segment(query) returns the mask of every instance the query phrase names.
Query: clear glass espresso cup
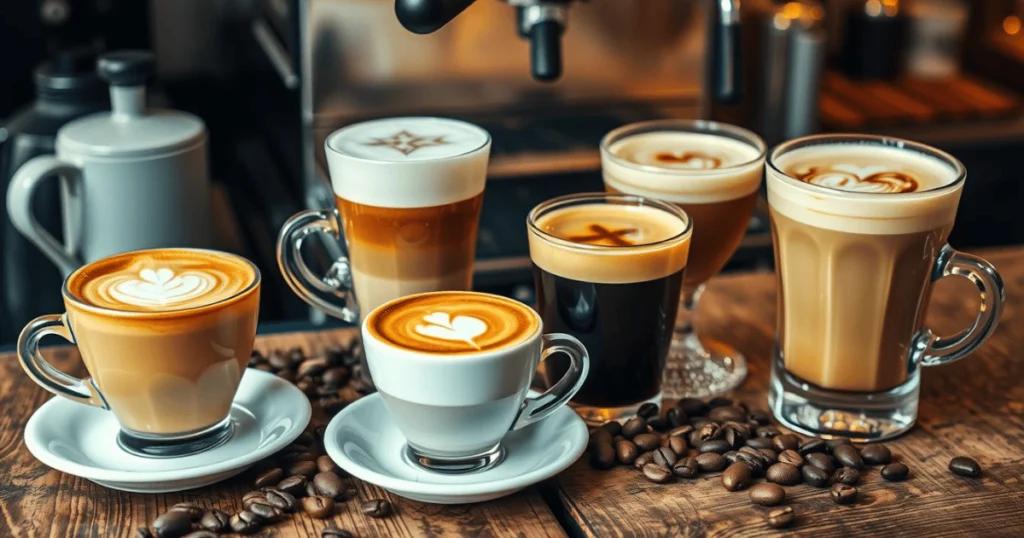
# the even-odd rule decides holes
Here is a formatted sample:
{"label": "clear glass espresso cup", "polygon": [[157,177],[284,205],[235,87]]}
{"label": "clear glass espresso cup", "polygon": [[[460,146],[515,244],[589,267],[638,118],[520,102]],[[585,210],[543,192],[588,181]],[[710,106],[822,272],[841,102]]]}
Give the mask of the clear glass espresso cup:
{"label": "clear glass espresso cup", "polygon": [[[776,418],[788,427],[809,435],[868,441],[888,439],[909,430],[917,418],[921,367],[949,363],[969,355],[991,335],[1001,314],[1004,294],[1001,278],[990,262],[955,250],[947,244],[966,176],[965,166],[945,152],[910,141],[868,135],[820,135],[782,143],[770,154],[767,178],[778,283],[778,321],[771,373],[769,404]],[[933,283],[951,274],[965,277],[978,288],[981,308],[973,325],[953,337],[939,337],[923,324]]]}

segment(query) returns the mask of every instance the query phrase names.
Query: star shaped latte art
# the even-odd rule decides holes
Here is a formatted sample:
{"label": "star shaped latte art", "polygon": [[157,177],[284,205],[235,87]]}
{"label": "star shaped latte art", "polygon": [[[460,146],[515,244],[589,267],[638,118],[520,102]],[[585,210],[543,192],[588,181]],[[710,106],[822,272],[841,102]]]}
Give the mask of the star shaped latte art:
{"label": "star shaped latte art", "polygon": [[421,148],[444,145],[449,143],[444,135],[433,137],[427,137],[416,135],[405,130],[402,130],[390,137],[380,138],[374,138],[369,142],[364,143],[367,146],[376,146],[389,147],[396,150],[407,156]]}

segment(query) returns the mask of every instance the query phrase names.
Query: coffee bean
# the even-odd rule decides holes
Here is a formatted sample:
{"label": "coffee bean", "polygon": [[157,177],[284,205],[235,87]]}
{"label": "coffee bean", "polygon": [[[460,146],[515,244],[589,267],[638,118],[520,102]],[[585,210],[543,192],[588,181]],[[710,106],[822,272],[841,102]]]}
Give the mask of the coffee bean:
{"label": "coffee bean", "polygon": [[217,533],[205,530],[196,530],[187,534],[182,538],[217,538],[218,534]]}
{"label": "coffee bean", "polygon": [[648,430],[648,425],[645,419],[639,416],[634,416],[625,423],[622,427],[622,436],[628,439],[632,439],[638,435],[646,433]]}
{"label": "coffee bean", "polygon": [[292,367],[292,363],[288,356],[278,350],[273,350],[267,357],[267,361],[274,369],[285,370]]}
{"label": "coffee bean", "polygon": [[361,398],[361,394],[353,388],[349,387],[343,387],[339,389],[337,395],[341,402],[345,405],[351,404]]}
{"label": "coffee bean", "polygon": [[773,437],[773,447],[776,451],[781,452],[785,450],[794,450],[798,448],[801,440],[794,434],[784,434]]}
{"label": "coffee bean", "polygon": [[282,370],[275,373],[276,376],[280,378],[289,382],[295,382],[295,374],[289,370]]}
{"label": "coffee bean", "polygon": [[312,481],[317,491],[320,495],[330,497],[336,500],[345,492],[345,486],[341,478],[335,472],[323,472],[315,475]]}
{"label": "coffee bean", "polygon": [[316,463],[317,470],[320,472],[339,472],[339,468],[337,466],[329,456],[324,455],[317,458]]}
{"label": "coffee bean", "polygon": [[136,529],[135,538],[154,538],[153,534],[149,530],[148,528],[144,527],[140,527]]}
{"label": "coffee bean", "polygon": [[735,450],[731,450],[722,455],[730,463],[735,463],[738,459],[739,452]]}
{"label": "coffee bean", "polygon": [[673,476],[672,472],[669,468],[653,463],[649,463],[643,467],[642,472],[646,479],[654,483],[663,484],[669,482]]}
{"label": "coffee bean", "polygon": [[317,472],[317,464],[313,461],[297,461],[288,466],[285,472],[288,476],[295,475],[300,475],[308,478]]}
{"label": "coffee bean", "polygon": [[733,427],[724,427],[723,439],[734,449],[737,449],[744,446],[747,438],[745,434]]}
{"label": "coffee bean", "polygon": [[785,490],[778,485],[770,483],[761,483],[755,485],[750,488],[749,493],[750,500],[755,504],[762,506],[775,506],[782,503],[785,499]]}
{"label": "coffee bean", "polygon": [[298,376],[303,377],[312,377],[322,374],[327,368],[326,360],[322,358],[313,358],[302,361],[299,365],[297,371]]}
{"label": "coffee bean", "polygon": [[757,449],[762,454],[766,464],[771,465],[779,462],[779,454],[775,450],[771,449]]}
{"label": "coffee bean", "polygon": [[829,486],[829,474],[824,470],[818,467],[811,465],[806,465],[801,468],[801,472],[804,482],[812,486],[821,488]]}
{"label": "coffee bean", "polygon": [[798,450],[799,454],[806,456],[808,454],[818,452],[824,452],[828,449],[826,443],[823,439],[817,438],[812,438],[806,440],[800,444]]}
{"label": "coffee bean", "polygon": [[908,477],[910,472],[909,467],[902,463],[896,462],[884,466],[881,470],[881,476],[886,480],[892,482],[900,481],[904,480]]}
{"label": "coffee bean", "polygon": [[858,484],[860,477],[860,472],[855,469],[847,467],[843,467],[836,471],[833,477],[836,482],[852,486]]}
{"label": "coffee bean", "polygon": [[708,411],[708,407],[702,400],[694,398],[683,398],[677,402],[676,407],[683,411],[687,416],[692,417],[705,416]]}
{"label": "coffee bean", "polygon": [[723,472],[721,480],[724,488],[731,492],[739,491],[749,486],[752,480],[752,475],[750,467],[743,463],[738,462],[731,465]]}
{"label": "coffee bean", "polygon": [[277,484],[284,476],[284,471],[280,468],[272,468],[258,475],[255,481],[255,486],[262,488]]}
{"label": "coffee bean", "polygon": [[661,446],[671,449],[678,457],[684,455],[688,449],[688,445],[686,441],[683,437],[675,436],[667,436]]}
{"label": "coffee bean", "polygon": [[692,425],[685,424],[672,429],[666,434],[671,437],[679,437],[685,440],[688,440],[689,435],[694,430]]}
{"label": "coffee bean", "polygon": [[678,459],[676,455],[670,448],[663,447],[654,451],[652,463],[668,468],[670,468],[675,464]]}
{"label": "coffee bean", "polygon": [[695,429],[691,431],[687,437],[688,445],[692,447],[698,447],[703,442],[700,438],[700,433],[699,429]]}
{"label": "coffee bean", "polygon": [[726,397],[715,397],[708,401],[707,406],[713,410],[714,408],[733,405],[733,400]]}
{"label": "coffee bean", "polygon": [[758,425],[766,425],[770,424],[771,420],[771,416],[766,412],[758,410],[755,410],[748,413],[747,419],[754,422]]}
{"label": "coffee bean", "polygon": [[285,491],[274,489],[270,489],[265,492],[266,499],[269,504],[285,512],[293,512],[297,508],[298,502],[294,496],[290,493]]}
{"label": "coffee bean", "polygon": [[349,531],[332,527],[326,527],[321,532],[321,538],[357,538],[354,534]]}
{"label": "coffee bean", "polygon": [[885,465],[892,462],[892,456],[891,452],[886,446],[879,444],[872,444],[864,447],[861,451],[861,457],[868,465]]}
{"label": "coffee bean", "polygon": [[315,384],[311,380],[305,379],[301,379],[294,383],[298,389],[304,393],[307,397],[311,398],[316,396],[316,392],[317,388]]}
{"label": "coffee bean", "polygon": [[207,510],[201,517],[198,525],[207,530],[214,532],[223,532],[228,528],[230,517],[228,514],[218,509]]}
{"label": "coffee bean", "polygon": [[299,445],[296,445],[289,450],[300,450],[297,452],[291,451],[285,454],[281,459],[282,463],[292,464],[304,462],[315,462],[316,456],[309,452],[308,449]]}
{"label": "coffee bean", "polygon": [[244,535],[252,534],[259,530],[261,523],[260,517],[247,510],[244,510],[234,515],[229,519],[229,526],[232,532]]}
{"label": "coffee bean", "polygon": [[735,406],[721,406],[712,408],[708,414],[708,418],[716,422],[739,421],[746,421],[747,413],[741,409]]}
{"label": "coffee bean", "polygon": [[767,426],[760,426],[756,428],[755,433],[756,437],[772,438],[781,434],[780,430],[774,426],[769,425]]}
{"label": "coffee bean", "polygon": [[826,441],[826,446],[829,452],[833,451],[836,447],[844,445],[852,445],[851,441],[847,438],[834,438]]}
{"label": "coffee bean", "polygon": [[642,451],[654,450],[660,447],[661,443],[660,437],[656,434],[647,433],[643,433],[635,436],[632,440],[638,447]]}
{"label": "coffee bean", "polygon": [[711,440],[721,439],[723,434],[723,433],[719,425],[712,422],[704,425],[698,430],[698,437],[701,442],[705,442]]}
{"label": "coffee bean", "polygon": [[639,450],[633,442],[627,440],[623,440],[615,443],[615,452],[617,461],[621,464],[626,465],[630,465],[634,463],[639,455]]}
{"label": "coffee bean", "polygon": [[739,452],[736,457],[736,463],[744,464],[751,470],[752,476],[757,477],[763,476],[768,466],[762,456],[755,456],[748,453]]}
{"label": "coffee bean", "polygon": [[176,510],[171,510],[155,519],[151,526],[157,538],[177,538],[184,535],[192,530],[191,524],[192,520],[188,512]]}
{"label": "coffee bean", "polygon": [[392,511],[392,506],[389,501],[382,499],[373,499],[362,504],[360,509],[363,514],[369,517],[376,518],[383,518],[389,516]]}
{"label": "coffee bean", "polygon": [[821,469],[830,475],[835,471],[835,464],[832,457],[823,453],[816,452],[805,455],[805,464],[816,467]]}
{"label": "coffee bean", "polygon": [[303,509],[307,514],[314,518],[321,519],[326,518],[332,515],[334,510],[335,505],[334,501],[330,497],[320,496],[304,497],[301,502]]}
{"label": "coffee bean", "polygon": [[702,442],[698,449],[700,453],[707,453],[712,452],[722,454],[732,449],[731,445],[723,439],[715,439]]}
{"label": "coffee bean", "polygon": [[347,383],[351,376],[349,369],[344,366],[336,366],[327,369],[321,376],[321,380],[324,385],[330,387],[338,387]]}
{"label": "coffee bean", "polygon": [[248,510],[259,517],[263,521],[272,523],[280,520],[283,514],[281,510],[268,504],[260,503],[253,503],[248,506]]}
{"label": "coffee bean", "polygon": [[672,471],[675,476],[688,479],[697,477],[701,469],[697,458],[689,457],[678,460],[672,468]]}
{"label": "coffee bean", "polygon": [[272,367],[268,364],[260,363],[262,364],[257,364],[251,367],[254,369],[266,372],[270,372],[271,373],[274,371]]}
{"label": "coffee bean", "polygon": [[637,410],[636,415],[645,419],[649,418],[658,414],[659,412],[659,406],[656,404],[648,402],[641,405]]}
{"label": "coffee bean", "polygon": [[831,488],[830,493],[833,500],[836,504],[851,504],[855,502],[857,498],[857,489],[853,486],[841,483],[836,483]]}
{"label": "coffee bean", "polygon": [[701,472],[709,473],[714,472],[719,472],[725,469],[729,465],[727,460],[722,455],[715,453],[704,453],[698,455],[695,459]]}
{"label": "coffee bean", "polygon": [[613,435],[608,430],[601,428],[596,428],[590,432],[588,447],[592,448],[594,445],[602,443],[607,444],[612,444],[613,440]]}
{"label": "coffee bean", "polygon": [[191,503],[177,503],[170,508],[170,510],[186,512],[192,521],[198,521],[202,516],[204,512],[204,509]]}
{"label": "coffee bean", "polygon": [[951,459],[947,468],[953,473],[965,477],[979,477],[982,471],[980,466],[977,461],[969,457],[958,456]]}
{"label": "coffee bean", "polygon": [[255,491],[250,491],[244,494],[242,498],[243,506],[247,505],[254,502],[266,502],[266,492],[262,490],[253,490]]}
{"label": "coffee bean", "polygon": [[622,429],[622,424],[616,421],[609,421],[602,425],[600,428],[608,431],[613,437],[622,435],[623,427]]}
{"label": "coffee bean", "polygon": [[688,423],[689,418],[684,411],[676,407],[666,409],[664,413],[669,423],[669,426],[673,428],[681,426]]}
{"label": "coffee bean", "polygon": [[776,463],[767,469],[766,474],[766,479],[770,482],[783,485],[795,485],[800,483],[802,479],[802,475],[799,468],[793,465],[786,463]]}
{"label": "coffee bean", "polygon": [[778,454],[778,461],[782,463],[787,463],[793,465],[797,467],[801,467],[804,463],[804,459],[797,451],[793,450],[786,450]]}
{"label": "coffee bean", "polygon": [[314,484],[310,481],[307,481],[304,491],[306,497],[315,497],[319,495]]}
{"label": "coffee bean", "polygon": [[653,460],[653,451],[647,451],[640,454],[633,463],[633,467],[637,470],[642,470],[642,468]]}
{"label": "coffee bean", "polygon": [[606,470],[611,468],[615,465],[616,457],[615,450],[610,443],[598,443],[590,448],[590,460],[591,466],[597,469]]}
{"label": "coffee bean", "polygon": [[666,413],[663,413],[652,416],[646,419],[646,421],[650,428],[656,431],[663,431],[669,429],[671,425]]}
{"label": "coffee bean", "polygon": [[705,417],[691,417],[690,424],[694,429],[699,431],[702,427],[710,423],[714,422]]}
{"label": "coffee bean", "polygon": [[620,435],[612,438],[612,443],[611,443],[613,447],[622,441],[629,441],[622,436]]}
{"label": "coffee bean", "polygon": [[794,509],[790,506],[785,506],[769,511],[766,517],[766,520],[769,526],[776,529],[788,527],[795,520]]}
{"label": "coffee bean", "polygon": [[747,423],[742,422],[728,421],[719,425],[725,430],[732,429],[742,436],[744,441],[748,438],[752,437],[754,433],[754,427]]}
{"label": "coffee bean", "polygon": [[300,445],[308,447],[312,446],[316,441],[316,440],[313,434],[307,431],[303,431],[300,435],[296,437],[292,444],[296,445]]}
{"label": "coffee bean", "polygon": [[305,490],[306,480],[304,476],[289,476],[277,484],[277,489],[287,492],[295,496],[299,496],[303,494]]}
{"label": "coffee bean", "polygon": [[746,446],[758,449],[768,449],[773,447],[771,438],[765,437],[757,437],[751,438],[746,441]]}
{"label": "coffee bean", "polygon": [[851,445],[841,445],[833,448],[833,454],[837,462],[844,466],[859,470],[864,468],[864,462],[856,448]]}

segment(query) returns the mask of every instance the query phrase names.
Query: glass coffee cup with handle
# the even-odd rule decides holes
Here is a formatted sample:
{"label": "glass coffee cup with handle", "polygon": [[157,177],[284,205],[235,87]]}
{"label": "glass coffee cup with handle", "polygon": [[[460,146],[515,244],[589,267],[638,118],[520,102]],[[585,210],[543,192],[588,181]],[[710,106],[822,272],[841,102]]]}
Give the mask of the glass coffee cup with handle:
{"label": "glass coffee cup with handle", "polygon": [[[412,295],[388,302],[366,315],[362,327],[362,338],[369,369],[386,409],[407,441],[409,460],[427,469],[445,473],[462,473],[487,469],[501,462],[505,455],[501,442],[507,433],[544,419],[569,401],[583,385],[590,367],[587,351],[577,338],[563,334],[544,334],[541,318],[533,309],[517,301],[496,295],[462,291],[445,291]],[[538,397],[528,397],[531,381],[539,363],[555,353],[567,356],[570,366],[558,382]]]}
{"label": "glass coffee cup with handle", "polygon": [[[41,316],[26,325],[18,340],[18,356],[27,374],[44,389],[70,400],[112,411],[120,426],[117,443],[129,453],[149,457],[175,457],[197,453],[225,443],[233,433],[229,412],[254,345],[259,306],[260,272],[249,260],[228,253],[194,249],[156,249],[116,255],[86,265],[69,275],[62,288],[66,314]],[[91,378],[79,380],[52,367],[38,351],[41,338],[54,334],[76,344]]]}
{"label": "glass coffee cup with handle", "polygon": [[[324,146],[336,203],[335,210],[305,210],[289,218],[279,234],[277,249],[279,266],[287,283],[297,295],[312,306],[328,314],[353,323],[381,304],[409,294],[443,290],[470,290],[477,234],[491,140],[488,133],[475,125],[451,119],[420,117],[377,119],[347,126],[329,135]],[[307,237],[322,234],[346,247],[348,255],[335,260],[326,275],[317,275],[305,262],[300,252]]]}
{"label": "glass coffee cup with handle", "polygon": [[[882,440],[904,433],[917,418],[921,367],[948,363],[966,357],[992,334],[1002,310],[1004,293],[999,273],[986,260],[954,250],[948,243],[967,171],[957,159],[940,150],[906,140],[866,135],[821,135],[789,141],[775,148],[769,158],[768,187],[778,281],[778,320],[770,390],[770,405],[778,421],[808,435],[848,437],[860,441]],[[937,337],[924,323],[933,282],[950,275],[966,277],[980,292],[980,309],[974,324],[956,336]]]}

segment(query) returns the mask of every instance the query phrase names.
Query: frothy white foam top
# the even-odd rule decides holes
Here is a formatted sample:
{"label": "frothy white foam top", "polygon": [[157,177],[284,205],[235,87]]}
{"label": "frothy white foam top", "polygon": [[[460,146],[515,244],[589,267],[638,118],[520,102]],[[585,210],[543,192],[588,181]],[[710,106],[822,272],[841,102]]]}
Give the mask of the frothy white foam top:
{"label": "frothy white foam top", "polygon": [[752,145],[727,137],[711,134],[670,131],[658,131],[628,136],[613,143],[602,152],[602,169],[605,182],[613,189],[676,203],[709,203],[735,199],[749,194],[759,187],[763,173],[763,159],[759,159],[760,150]]}
{"label": "frothy white foam top", "polygon": [[157,269],[145,268],[136,275],[124,275],[110,284],[109,293],[114,299],[128,305],[141,306],[165,306],[192,301],[202,297],[216,286],[218,279],[213,275],[206,272],[193,270],[177,273],[171,268],[162,267]]}
{"label": "frothy white foam top", "polygon": [[[951,223],[954,219],[963,183],[954,188],[942,189],[957,179],[957,171],[941,160],[912,150],[875,145],[829,144],[796,149],[776,158],[768,173],[768,197],[772,208],[790,218],[821,228],[858,233],[879,234],[911,233],[931,229]],[[900,192],[907,184],[908,178],[918,184],[914,192]],[[810,177],[811,181],[805,182],[795,178],[803,176]]]}
{"label": "frothy white foam top", "polygon": [[326,139],[325,146],[329,170],[335,193],[342,198],[357,203],[380,207],[427,207],[452,203],[475,196],[483,191],[490,146],[490,136],[485,130],[465,122],[441,118],[409,117],[375,120],[351,125],[334,132]]}

